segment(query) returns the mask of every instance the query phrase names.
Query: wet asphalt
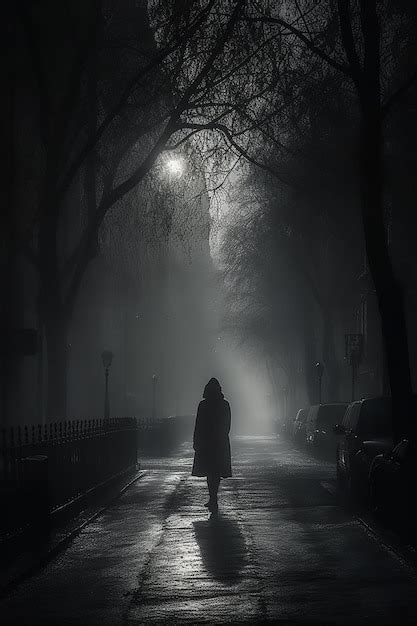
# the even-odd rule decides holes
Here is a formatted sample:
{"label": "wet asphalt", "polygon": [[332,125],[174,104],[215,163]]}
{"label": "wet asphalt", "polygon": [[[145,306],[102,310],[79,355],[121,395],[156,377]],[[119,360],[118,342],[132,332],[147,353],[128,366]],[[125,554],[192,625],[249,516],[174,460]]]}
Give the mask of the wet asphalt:
{"label": "wet asphalt", "polygon": [[185,444],[176,456],[168,459],[143,459],[145,474],[101,515],[83,529],[64,551],[0,602],[0,624],[41,625],[197,624],[248,623],[312,624],[417,624],[417,579],[415,571],[382,544],[356,517],[343,507],[333,489],[335,468],[331,463],[309,457],[283,440],[272,437],[241,437],[232,442],[234,478],[222,481],[219,500],[220,515],[211,519],[203,505],[207,498],[205,480],[191,477],[192,449]]}

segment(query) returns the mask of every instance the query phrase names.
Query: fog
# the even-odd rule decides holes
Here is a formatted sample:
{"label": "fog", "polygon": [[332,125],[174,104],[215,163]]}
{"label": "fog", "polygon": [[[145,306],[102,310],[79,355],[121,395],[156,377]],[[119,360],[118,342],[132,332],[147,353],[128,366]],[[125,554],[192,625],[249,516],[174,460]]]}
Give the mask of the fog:
{"label": "fog", "polygon": [[0,572],[0,613],[5,624],[318,623],[416,623],[415,565],[417,501],[417,210],[417,2],[379,0],[22,0],[2,3],[2,106],[0,249]]}
{"label": "fog", "polygon": [[[114,355],[108,374],[110,415],[154,418],[194,413],[206,381],[217,376],[233,406],[235,432],[271,433],[275,421],[291,420],[301,406],[385,394],[408,397],[416,382],[415,220],[413,183],[416,147],[413,90],[408,59],[394,54],[396,66],[385,67],[381,87],[389,104],[402,79],[408,95],[392,112],[378,144],[385,154],[366,171],[364,123],[374,115],[363,111],[362,81],[351,82],[349,72],[322,57],[306,56],[275,36],[272,22],[265,31],[255,9],[250,21],[238,20],[238,8],[201,10],[191,2],[184,13],[158,1],[78,7],[67,24],[58,8],[46,3],[33,18],[40,27],[27,42],[19,23],[12,32],[21,33],[10,48],[9,127],[5,149],[12,157],[9,169],[3,243],[3,326],[8,337],[3,359],[2,424],[7,425],[102,417],[104,409],[105,370],[101,356],[106,349]],[[404,38],[412,46],[406,19],[397,23],[388,11],[382,45],[393,51]],[[33,67],[29,42],[39,40],[44,71]],[[90,17],[98,32],[89,37]],[[358,341],[354,360],[350,340]],[[380,194],[371,204],[371,187]]]}
{"label": "fog", "polygon": [[[233,433],[272,433],[277,416],[276,392],[262,351],[227,330],[228,302],[222,275],[222,244],[227,233],[224,216],[228,212],[226,199],[231,192],[231,186],[215,200],[208,198],[206,172],[200,168],[193,175],[193,186],[189,188],[186,179],[192,167],[183,156],[179,169],[176,161],[163,159],[157,172],[174,205],[169,233],[159,224],[151,224],[145,250],[135,243],[135,214],[140,195],[132,203],[128,220],[122,222],[116,210],[109,216],[100,233],[101,255],[91,264],[80,298],[80,307],[69,332],[68,413],[77,416],[101,415],[103,401],[103,370],[100,356],[103,349],[110,349],[114,355],[109,375],[111,413],[118,416],[131,415],[142,417],[180,415],[194,415],[206,382],[213,376],[218,378],[233,409]],[[147,190],[150,207],[155,202],[153,187]],[[153,407],[154,384],[156,407]],[[235,177],[234,188],[240,183]]]}

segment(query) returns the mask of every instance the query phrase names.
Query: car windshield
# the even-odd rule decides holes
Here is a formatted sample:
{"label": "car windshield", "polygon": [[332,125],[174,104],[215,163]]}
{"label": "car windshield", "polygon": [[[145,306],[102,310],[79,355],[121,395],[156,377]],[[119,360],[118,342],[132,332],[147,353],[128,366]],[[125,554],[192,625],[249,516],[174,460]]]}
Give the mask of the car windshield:
{"label": "car windshield", "polygon": [[317,426],[333,426],[337,424],[342,422],[346,407],[345,403],[338,405],[324,405],[320,407],[317,419]]}
{"label": "car windshield", "polygon": [[365,402],[363,406],[358,424],[358,431],[365,436],[375,436],[379,437],[392,435],[392,408],[391,401],[388,397]]}

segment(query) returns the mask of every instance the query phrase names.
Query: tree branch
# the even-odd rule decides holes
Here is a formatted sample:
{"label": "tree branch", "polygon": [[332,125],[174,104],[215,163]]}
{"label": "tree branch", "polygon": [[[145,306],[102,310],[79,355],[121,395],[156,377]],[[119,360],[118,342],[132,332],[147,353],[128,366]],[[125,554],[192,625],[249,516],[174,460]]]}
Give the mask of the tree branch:
{"label": "tree branch", "polygon": [[249,154],[245,148],[236,142],[229,128],[222,124],[210,122],[205,124],[191,123],[183,123],[181,126],[182,129],[197,130],[217,130],[223,134],[231,147],[232,147],[242,156],[248,161],[257,167],[269,173],[281,182],[287,186],[297,189],[298,187],[295,183],[287,180],[271,166],[258,160],[253,156]]}
{"label": "tree branch", "polygon": [[174,132],[182,128],[178,124],[179,117],[188,104],[190,98],[209,72],[215,60],[221,52],[230,36],[245,0],[237,0],[236,5],[224,30],[202,68],[195,78],[185,90],[170,117],[164,129],[142,163],[131,176],[116,187],[105,197],[101,201],[96,213],[91,220],[80,243],[80,250],[76,267],[67,293],[66,305],[70,311],[73,306],[88,260],[90,246],[109,209],[120,199],[139,184],[150,170]]}
{"label": "tree branch", "polygon": [[73,161],[58,188],[58,195],[61,196],[67,191],[79,169],[88,155],[96,146],[117,115],[123,109],[132,93],[144,78],[149,74],[179,47],[181,46],[184,40],[188,39],[194,35],[200,27],[213,7],[215,0],[211,0],[188,32],[184,34],[180,41],[165,48],[150,61],[145,67],[140,69],[130,80],[126,86],[117,104],[112,108],[98,127],[95,135],[88,140]]}
{"label": "tree branch", "polygon": [[65,154],[65,141],[68,136],[68,131],[70,127],[75,104],[79,96],[84,70],[90,54],[96,44],[97,34],[99,27],[99,7],[97,2],[92,2],[90,8],[90,12],[88,16],[88,26],[82,42],[78,47],[72,66],[69,72],[65,91],[60,108],[60,119],[57,120],[57,128],[55,129],[61,145],[61,149]]}
{"label": "tree branch", "polygon": [[40,103],[39,112],[41,135],[44,145],[46,145],[48,136],[49,122],[50,117],[49,110],[48,93],[44,68],[42,62],[40,50],[37,39],[35,35],[33,22],[29,13],[26,9],[25,3],[18,3],[18,12],[27,40],[32,66],[39,92]]}
{"label": "tree branch", "polygon": [[386,100],[382,107],[382,115],[384,116],[388,114],[393,105],[395,105],[406,93],[413,85],[417,80],[417,67],[407,81],[395,92]]}
{"label": "tree branch", "polygon": [[274,25],[278,25],[286,29],[298,39],[305,44],[307,48],[313,52],[322,59],[329,65],[349,77],[352,77],[351,68],[343,63],[340,63],[331,57],[325,52],[318,47],[303,34],[300,30],[281,18],[269,16],[259,17],[253,17],[245,16],[244,20],[252,22],[257,22],[266,23]]}
{"label": "tree branch", "polygon": [[75,300],[83,275],[86,266],[88,262],[90,248],[99,229],[109,209],[127,193],[135,187],[145,176],[149,172],[172,133],[175,127],[171,118],[160,136],[142,163],[132,175],[125,181],[110,191],[107,195],[102,198],[95,215],[93,216],[84,233],[80,242],[77,255],[77,262],[64,304],[71,309],[74,304]]}
{"label": "tree branch", "polygon": [[338,8],[340,28],[342,41],[351,70],[351,76],[358,90],[359,90],[362,77],[362,70],[356,49],[354,40],[350,15],[350,0],[338,0]]}

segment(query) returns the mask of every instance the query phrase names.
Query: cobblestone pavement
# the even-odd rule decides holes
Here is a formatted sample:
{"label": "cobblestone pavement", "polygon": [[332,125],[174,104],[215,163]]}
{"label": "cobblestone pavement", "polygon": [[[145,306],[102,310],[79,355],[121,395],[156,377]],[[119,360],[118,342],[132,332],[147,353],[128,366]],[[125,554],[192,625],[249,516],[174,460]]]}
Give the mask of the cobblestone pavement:
{"label": "cobblestone pavement", "polygon": [[326,485],[335,478],[332,464],[313,459],[291,448],[287,442],[273,438],[239,438],[233,445],[234,477],[221,482],[220,515],[211,520],[202,505],[206,499],[205,480],[190,477],[192,450],[185,446],[175,458],[144,460],[149,471],[102,515],[84,529],[65,551],[35,576],[23,583],[7,598],[0,602],[0,624],[77,624],[94,625],[143,624],[256,623],[267,621],[283,624],[417,624],[416,579],[413,570],[387,550],[353,517],[341,507]]}

